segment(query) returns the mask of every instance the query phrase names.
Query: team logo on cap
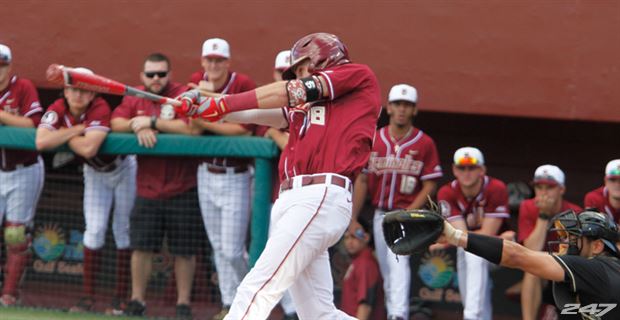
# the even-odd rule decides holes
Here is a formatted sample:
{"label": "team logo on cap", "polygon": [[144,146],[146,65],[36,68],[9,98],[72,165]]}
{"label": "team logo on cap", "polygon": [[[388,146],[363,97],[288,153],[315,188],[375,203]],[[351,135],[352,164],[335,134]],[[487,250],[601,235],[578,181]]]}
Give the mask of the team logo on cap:
{"label": "team logo on cap", "polygon": [[401,95],[402,94],[403,95],[407,95],[407,89],[402,89]]}
{"label": "team logo on cap", "polygon": [[213,43],[212,49],[214,50],[214,51],[218,49],[218,44],[217,43]]}

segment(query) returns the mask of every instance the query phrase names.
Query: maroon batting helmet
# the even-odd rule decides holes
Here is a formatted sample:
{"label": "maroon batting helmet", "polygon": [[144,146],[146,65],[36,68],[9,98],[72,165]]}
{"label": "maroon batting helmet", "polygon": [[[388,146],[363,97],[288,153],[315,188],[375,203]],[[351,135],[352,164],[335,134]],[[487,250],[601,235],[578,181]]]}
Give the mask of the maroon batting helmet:
{"label": "maroon batting helmet", "polygon": [[303,37],[296,42],[291,50],[290,60],[290,67],[285,70],[283,74],[283,79],[288,80],[295,79],[295,70],[298,65],[307,59],[310,59],[309,71],[314,71],[349,62],[348,51],[345,45],[339,38],[332,34],[326,33],[314,33]]}

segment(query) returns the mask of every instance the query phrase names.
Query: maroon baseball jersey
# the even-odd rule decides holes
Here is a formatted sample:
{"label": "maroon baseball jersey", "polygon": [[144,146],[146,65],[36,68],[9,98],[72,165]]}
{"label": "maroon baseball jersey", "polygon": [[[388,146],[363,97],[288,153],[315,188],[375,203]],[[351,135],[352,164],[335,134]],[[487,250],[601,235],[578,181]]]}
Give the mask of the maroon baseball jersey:
{"label": "maroon baseball jersey", "polygon": [[[51,130],[56,130],[62,128],[69,128],[79,124],[85,124],[85,131],[96,130],[106,132],[110,132],[110,108],[107,102],[100,97],[96,97],[87,108],[86,110],[79,118],[75,118],[71,113],[65,99],[58,99],[51,105],[47,109],[39,125],[40,128],[45,128]],[[91,159],[78,158],[82,161],[86,163],[98,171],[107,170],[112,164],[118,156],[112,155],[97,155]]]}
{"label": "maroon baseball jersey", "polygon": [[372,197],[372,204],[376,207],[386,210],[406,208],[412,203],[421,189],[421,183],[425,180],[441,178],[442,174],[438,153],[434,141],[427,135],[417,128],[412,128],[408,134],[398,141],[390,135],[388,126],[378,129],[366,171],[368,178],[368,189]]}
{"label": "maroon baseball jersey", "polygon": [[620,208],[615,208],[610,204],[609,199],[609,195],[608,191],[606,187],[602,186],[603,187],[598,188],[587,193],[584,200],[584,204],[585,208],[597,208],[599,211],[607,213],[615,222],[620,223]]}
{"label": "maroon baseball jersey", "polygon": [[376,320],[385,320],[387,313],[385,307],[383,287],[383,283],[379,269],[378,263],[370,248],[364,248],[352,261],[345,274],[342,287],[341,310],[351,316],[356,316],[359,304],[363,303],[372,307],[369,319]]}
{"label": "maroon baseball jersey", "polygon": [[304,174],[327,173],[336,173],[353,179],[368,163],[377,121],[381,107],[381,98],[379,85],[375,76],[368,66],[354,63],[342,64],[315,73],[324,77],[327,84],[328,98],[311,104],[303,110],[289,107],[284,108],[289,124],[289,141],[280,159],[279,170],[282,179]]}
{"label": "maroon baseball jersey", "polygon": [[[521,202],[519,209],[519,218],[518,241],[523,242],[531,233],[535,227],[539,214],[539,210],[535,203],[535,199],[528,199]],[[581,208],[577,205],[569,202],[563,199],[561,206],[560,212],[572,209],[576,212],[580,212]],[[552,236],[551,236],[551,238],[556,238]],[[554,241],[555,239],[549,239]]]}
{"label": "maroon baseball jersey", "polygon": [[467,199],[463,194],[457,179],[443,186],[439,189],[437,197],[442,214],[450,221],[460,219],[464,220],[469,230],[477,230],[481,228],[484,217],[508,219],[510,216],[508,209],[508,193],[505,185],[501,180],[484,175],[481,189],[477,196],[472,199]]}
{"label": "maroon baseball jersey", "polygon": [[[227,79],[223,86],[215,90],[214,93],[231,94],[239,93],[255,89],[256,86],[253,80],[247,75],[235,72],[229,72]],[[219,158],[207,157],[203,161],[219,166],[237,167],[238,166],[246,165],[252,162],[252,158],[236,158],[232,157],[224,158]],[[208,81],[207,73],[203,71],[197,71],[190,76],[190,83],[198,84],[201,80]],[[245,129],[253,133],[257,126],[253,124],[241,124]]]}
{"label": "maroon baseball jersey", "polygon": [[[31,81],[13,76],[10,80],[8,86],[4,90],[0,91],[0,109],[14,115],[19,115],[28,117],[33,121],[35,129],[39,124],[43,110],[40,104],[37,92]],[[37,161],[38,152],[0,148],[0,169],[13,168],[18,164],[33,163]]]}
{"label": "maroon baseball jersey", "polygon": [[[177,157],[155,156],[138,155],[138,169],[137,178],[138,196],[150,199],[164,199],[169,198],[184,192],[196,186],[196,178],[197,164],[196,160],[190,157]],[[120,105],[112,112],[112,119],[117,118],[121,118],[130,119],[137,116],[159,116],[161,109],[161,104],[137,97],[125,96]],[[186,91],[187,87],[177,83],[169,83],[160,94],[167,97],[175,97]],[[174,116],[187,122],[188,119],[179,115]],[[138,88],[144,90],[143,85]]]}

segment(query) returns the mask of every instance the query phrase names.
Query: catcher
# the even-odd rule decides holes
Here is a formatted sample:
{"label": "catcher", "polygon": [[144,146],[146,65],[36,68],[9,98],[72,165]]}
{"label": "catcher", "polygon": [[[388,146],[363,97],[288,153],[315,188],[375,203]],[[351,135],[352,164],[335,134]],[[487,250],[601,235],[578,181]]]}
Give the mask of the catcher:
{"label": "catcher", "polygon": [[614,243],[619,239],[618,227],[607,215],[589,209],[577,215],[574,211],[570,210],[560,214],[553,218],[549,233],[556,233],[559,240],[547,242],[550,253],[531,250],[512,241],[471,233],[456,229],[449,223],[434,209],[427,210],[394,211],[386,214],[383,224],[384,236],[391,250],[398,255],[404,255],[424,252],[434,242],[451,244],[502,266],[518,269],[552,281],[555,302],[560,311],[560,318],[589,319],[620,319],[620,278],[620,253]]}

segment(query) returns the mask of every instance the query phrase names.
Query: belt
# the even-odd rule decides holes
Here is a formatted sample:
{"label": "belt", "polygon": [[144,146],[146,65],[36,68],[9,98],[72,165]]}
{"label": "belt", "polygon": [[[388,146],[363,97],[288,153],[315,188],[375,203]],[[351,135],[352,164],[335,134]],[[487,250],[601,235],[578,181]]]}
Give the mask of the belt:
{"label": "belt", "polygon": [[243,165],[234,167],[225,167],[215,166],[207,164],[207,171],[211,173],[219,174],[232,173],[242,173],[248,171],[248,167],[247,165]]}
{"label": "belt", "polygon": [[108,164],[104,166],[95,166],[91,164],[89,164],[92,168],[98,172],[108,173],[113,171],[117,169],[122,163],[126,157],[126,155],[119,155],[113,161]]}
{"label": "belt", "polygon": [[1,167],[0,170],[4,172],[9,172],[14,171],[18,169],[25,168],[35,164],[38,163],[38,158],[36,158],[29,161],[27,161],[23,163],[14,164],[5,166],[6,167]]}
{"label": "belt", "polygon": [[[296,187],[302,187],[310,185],[325,184],[329,184],[338,186],[352,192],[352,184],[347,178],[336,175],[330,174],[319,174],[317,175],[310,175],[300,176],[292,178],[287,179],[282,182],[280,186],[280,193],[284,191],[292,189]],[[301,179],[300,185],[296,186],[295,183],[295,179]],[[328,179],[328,176],[331,176],[331,179]]]}

